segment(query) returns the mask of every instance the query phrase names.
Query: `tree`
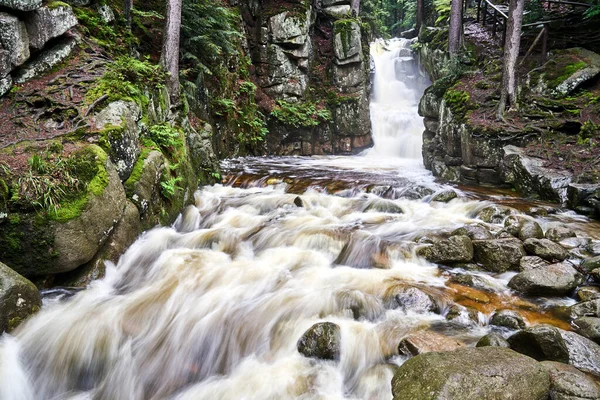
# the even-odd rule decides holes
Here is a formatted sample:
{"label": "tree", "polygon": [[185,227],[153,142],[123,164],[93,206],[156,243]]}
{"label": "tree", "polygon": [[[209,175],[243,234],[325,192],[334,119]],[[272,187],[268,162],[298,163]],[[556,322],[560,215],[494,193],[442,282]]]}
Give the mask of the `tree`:
{"label": "tree", "polygon": [[451,0],[450,20],[449,25],[449,29],[448,50],[451,55],[456,54],[462,45],[462,16],[463,12],[462,8],[463,2],[462,0]]}
{"label": "tree", "polygon": [[351,4],[352,14],[353,16],[357,16],[359,15],[360,7],[360,0],[351,0]]}
{"label": "tree", "polygon": [[161,64],[168,74],[166,85],[168,90],[172,105],[178,104],[180,100],[179,69],[179,54],[180,36],[182,16],[182,0],[167,0],[166,20],[163,41],[161,60]]}
{"label": "tree", "polygon": [[520,40],[525,0],[510,0],[508,15],[508,20],[504,53],[503,78],[500,100],[497,115],[498,119],[502,119],[507,104],[512,108],[518,108],[517,99],[516,66],[520,48]]}
{"label": "tree", "polygon": [[416,0],[416,30],[418,34],[423,23],[424,13],[424,0]]}
{"label": "tree", "polygon": [[127,28],[131,30],[132,22],[132,18],[133,0],[124,0],[124,15],[126,22]]}

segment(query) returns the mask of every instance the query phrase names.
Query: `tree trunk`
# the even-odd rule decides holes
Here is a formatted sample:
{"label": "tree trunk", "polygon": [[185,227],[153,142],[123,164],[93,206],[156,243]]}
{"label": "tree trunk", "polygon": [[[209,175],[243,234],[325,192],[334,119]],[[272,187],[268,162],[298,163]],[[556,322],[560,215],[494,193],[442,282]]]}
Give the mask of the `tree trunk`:
{"label": "tree trunk", "polygon": [[449,28],[448,50],[451,55],[456,54],[460,48],[462,44],[462,16],[463,12],[462,8],[463,2],[462,0],[451,0],[451,6]]}
{"label": "tree trunk", "polygon": [[508,15],[509,19],[507,25],[506,40],[504,50],[503,81],[501,89],[501,96],[497,115],[499,119],[503,119],[503,114],[507,104],[512,108],[518,108],[517,98],[516,66],[520,48],[520,41],[523,13],[525,0],[510,0]]}
{"label": "tree trunk", "polygon": [[417,35],[420,31],[420,29],[423,23],[424,11],[424,0],[417,0],[417,2],[416,7],[417,5],[416,14],[416,27]]}
{"label": "tree trunk", "polygon": [[180,99],[179,74],[179,51],[181,22],[182,0],[167,0],[166,20],[163,41],[161,59],[161,63],[168,75],[166,85],[168,90],[172,105],[178,104]]}
{"label": "tree trunk", "polygon": [[356,17],[359,15],[360,9],[360,0],[352,0],[351,3],[352,14],[355,18]]}
{"label": "tree trunk", "polygon": [[124,15],[126,22],[127,28],[131,30],[132,22],[132,18],[133,0],[124,0]]}

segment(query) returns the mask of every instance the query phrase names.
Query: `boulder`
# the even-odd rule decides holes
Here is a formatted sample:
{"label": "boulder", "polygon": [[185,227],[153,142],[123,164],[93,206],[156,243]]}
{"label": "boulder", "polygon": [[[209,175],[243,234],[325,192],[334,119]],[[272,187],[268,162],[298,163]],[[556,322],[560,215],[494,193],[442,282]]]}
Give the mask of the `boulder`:
{"label": "boulder", "polygon": [[14,82],[18,84],[22,84],[51,70],[55,66],[66,59],[76,47],[77,43],[74,38],[63,38],[62,40],[52,47],[43,51],[36,57],[28,62],[22,67],[14,73]]}
{"label": "boulder", "polygon": [[271,42],[279,44],[300,45],[304,44],[306,42],[310,25],[310,18],[311,10],[309,9],[305,15],[300,16],[294,15],[286,11],[275,15],[269,18],[269,32],[271,36]]}
{"label": "boulder", "polygon": [[563,295],[568,294],[583,282],[583,276],[568,263],[558,263],[527,270],[520,273],[513,277],[509,282],[508,286],[513,289],[522,293],[533,295]]}
{"label": "boulder", "polygon": [[567,189],[567,206],[579,212],[596,218],[600,218],[600,183],[571,183]]}
{"label": "boulder", "polygon": [[554,226],[547,229],[545,236],[546,238],[555,242],[559,242],[564,239],[574,237],[576,237],[576,233],[568,227],[564,226]]}
{"label": "boulder", "polygon": [[589,274],[595,282],[600,282],[600,268],[597,268],[589,272]]}
{"label": "boulder", "polygon": [[474,252],[474,257],[475,261],[481,264],[486,270],[494,272],[503,273],[510,269],[514,270],[518,269],[521,257],[526,255],[521,241],[515,238],[507,238],[505,239],[481,240],[473,240]]}
{"label": "boulder", "polygon": [[25,23],[21,21],[16,17],[6,13],[0,12],[0,45],[10,56],[10,63],[13,68],[23,64],[30,56],[28,35]]}
{"label": "boulder", "polygon": [[565,260],[568,256],[568,254],[563,247],[556,243],[548,239],[536,239],[532,238],[524,241],[524,246],[525,250],[529,253],[540,257],[548,261],[561,261]]}
{"label": "boulder", "polygon": [[12,85],[12,79],[9,75],[7,77],[0,79],[0,97],[1,97],[5,94],[11,89]]}
{"label": "boulder", "polygon": [[135,204],[139,211],[143,220],[151,207],[157,201],[159,194],[159,183],[163,172],[166,167],[166,162],[163,155],[160,151],[153,150],[147,155],[143,161],[143,165],[139,176],[131,176],[125,183],[131,201]]}
{"label": "boulder", "polygon": [[573,323],[576,332],[582,336],[587,338],[597,343],[600,343],[600,318],[596,317],[583,317],[576,319]]}
{"label": "boulder", "polygon": [[526,256],[521,258],[519,265],[519,270],[522,272],[548,266],[550,263],[537,256]]}
{"label": "boulder", "polygon": [[485,291],[494,292],[495,288],[491,283],[482,276],[465,273],[456,273],[450,278],[450,282],[455,283],[466,286]]}
{"label": "boulder", "polygon": [[476,325],[479,323],[479,313],[476,309],[472,308],[468,308],[457,304],[453,304],[449,309],[446,315],[446,320],[451,321],[455,325],[467,326]]}
{"label": "boulder", "polygon": [[29,39],[29,46],[38,50],[42,49],[49,40],[56,38],[62,35],[70,29],[78,24],[77,18],[75,16],[71,7],[63,3],[63,5],[42,7],[26,15],[25,22]]}
{"label": "boulder", "polygon": [[394,201],[376,198],[368,202],[366,207],[364,208],[363,212],[373,211],[383,213],[403,214],[404,212],[401,206],[395,203]]}
{"label": "boulder", "polygon": [[545,361],[540,364],[550,373],[550,399],[559,400],[591,400],[600,398],[600,388],[594,380],[588,376],[572,366],[552,361]]}
{"label": "boulder", "polygon": [[550,386],[549,373],[538,363],[532,359],[505,348],[495,347],[482,347],[480,348],[466,348],[448,352],[422,354],[407,361],[397,370],[392,381],[392,391],[394,400],[419,400],[423,399],[454,400],[519,399],[546,400]]}
{"label": "boulder", "polygon": [[431,352],[435,352],[452,351],[465,346],[465,344],[457,340],[432,331],[423,330],[412,334],[402,339],[398,347],[398,351],[400,355],[412,357],[421,354]]}
{"label": "boulder", "polygon": [[500,326],[515,330],[522,329],[526,328],[526,324],[523,318],[518,312],[511,310],[500,310],[493,314],[490,320],[490,324],[493,325]]}
{"label": "boulder", "polygon": [[453,236],[460,235],[467,236],[473,240],[486,240],[493,239],[492,235],[488,229],[481,225],[476,224],[474,225],[466,225],[453,231],[451,234]]}
{"label": "boulder", "polygon": [[521,227],[517,235],[520,240],[524,241],[528,239],[540,239],[544,237],[543,231],[540,225],[535,221],[525,221]]}
{"label": "boulder", "polygon": [[439,263],[462,262],[467,262],[473,260],[473,245],[471,239],[467,236],[451,236],[450,238],[438,240],[431,245],[422,248],[417,251],[418,255],[423,257],[431,262]]}
{"label": "boulder", "polygon": [[0,42],[0,78],[5,78],[12,71],[13,67],[11,63],[11,55],[7,50],[3,50]]}
{"label": "boulder", "polygon": [[20,11],[32,11],[42,6],[42,0],[0,0],[0,7],[4,7]]}
{"label": "boulder", "polygon": [[567,347],[569,355],[569,364],[584,372],[600,377],[600,345],[580,335],[573,332],[565,331],[561,331],[561,335]]}
{"label": "boulder", "polygon": [[571,318],[575,319],[581,317],[587,316],[600,317],[600,298],[596,298],[596,299],[585,301],[574,305],[568,308],[568,312]]}
{"label": "boulder", "polygon": [[340,327],[334,323],[326,322],[322,322],[314,325],[305,332],[299,340],[297,344],[298,351],[305,356],[311,358],[315,358],[325,360],[339,360],[341,348],[341,334]]}
{"label": "boulder", "polygon": [[437,193],[432,197],[431,201],[435,201],[440,202],[447,203],[452,200],[458,197],[457,193],[454,190],[450,189],[446,189]]}
{"label": "boulder", "polygon": [[594,257],[588,258],[584,260],[580,267],[587,272],[590,272],[595,269],[600,268],[600,256],[596,256]]}
{"label": "boulder", "polygon": [[509,215],[504,221],[504,231],[508,233],[513,236],[517,236],[523,224],[528,221],[527,218],[521,215]]}
{"label": "boulder", "polygon": [[138,124],[141,118],[141,110],[135,102],[118,100],[109,104],[105,108],[95,115],[95,121],[96,129],[103,130],[101,140],[105,141],[110,149],[109,154],[118,171],[121,181],[125,181],[130,175],[140,153],[139,140],[140,132],[140,128]]}
{"label": "boulder", "polygon": [[508,348],[511,346],[508,342],[503,336],[498,333],[492,332],[484,336],[477,342],[476,347],[499,347]]}
{"label": "boulder", "polygon": [[343,65],[360,62],[362,61],[361,29],[359,25],[356,21],[348,20],[343,20],[334,22],[334,53],[336,58],[335,61],[338,65]]}
{"label": "boulder", "polygon": [[600,287],[594,286],[585,286],[578,288],[576,292],[576,297],[578,300],[583,301],[583,302],[600,298]]}
{"label": "boulder", "polygon": [[326,7],[322,10],[325,15],[338,19],[339,18],[344,18],[350,16],[351,10],[351,6],[342,4],[343,5],[338,5],[327,7]]}
{"label": "boulder", "polygon": [[385,302],[387,308],[393,309],[400,308],[405,311],[411,311],[419,313],[432,312],[439,312],[440,309],[435,300],[432,296],[417,288],[413,287],[400,287],[395,290],[388,298]]}
{"label": "boulder", "polygon": [[39,292],[34,284],[4,264],[0,262],[0,333],[12,331],[21,322],[31,315],[39,310],[42,304]]}
{"label": "boulder", "polygon": [[480,210],[475,217],[487,223],[495,223],[497,224],[502,223],[503,220],[514,212],[514,210],[510,208],[502,206],[496,205],[492,205]]}

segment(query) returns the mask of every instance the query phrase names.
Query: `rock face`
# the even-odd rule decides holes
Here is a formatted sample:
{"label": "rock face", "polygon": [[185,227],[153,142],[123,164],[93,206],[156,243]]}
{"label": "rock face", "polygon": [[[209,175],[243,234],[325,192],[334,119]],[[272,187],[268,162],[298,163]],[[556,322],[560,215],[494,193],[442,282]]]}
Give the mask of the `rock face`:
{"label": "rock face", "polygon": [[0,333],[12,330],[22,321],[32,314],[38,311],[42,305],[39,293],[34,284],[8,267],[4,264],[0,262]]}
{"label": "rock face", "polygon": [[309,330],[307,330],[299,340],[297,346],[299,352],[305,356],[311,358],[315,358],[325,360],[339,360],[340,357],[341,339],[340,327],[338,325],[328,322],[314,324]]}
{"label": "rock face", "polygon": [[25,21],[29,38],[29,46],[35,49],[42,49],[50,39],[58,37],[62,35],[71,28],[77,25],[77,20],[71,8],[67,4],[54,7],[42,7],[28,14]]}
{"label": "rock face", "polygon": [[0,6],[9,8],[20,11],[32,11],[42,6],[42,0],[0,0]]}
{"label": "rock face", "polygon": [[449,400],[522,399],[541,400],[547,398],[550,387],[549,373],[534,360],[505,348],[492,347],[462,349],[450,352],[422,354],[409,360],[398,369],[392,381],[392,390],[395,400],[411,400],[430,399]]}
{"label": "rock face", "polygon": [[58,43],[51,47],[44,50],[35,58],[24,64],[19,70],[14,73],[14,82],[20,84],[24,83],[49,71],[55,66],[66,59],[73,51],[77,44],[76,40],[73,38],[64,38]]}
{"label": "rock face", "polygon": [[27,30],[24,22],[20,21],[17,17],[9,14],[0,12],[0,43],[2,47],[8,54],[11,66],[14,67],[18,66],[24,63],[30,56],[29,45],[29,40]]}
{"label": "rock face", "polygon": [[510,269],[514,270],[518,269],[521,257],[525,256],[525,251],[520,240],[508,238],[506,239],[480,240],[473,241],[475,261],[481,264],[486,270],[500,273],[505,272]]}
{"label": "rock face", "polygon": [[561,295],[568,294],[583,282],[583,276],[568,263],[559,263],[557,264],[546,265],[533,269],[529,269],[514,276],[510,281],[508,286],[513,289],[523,293],[534,295]]}

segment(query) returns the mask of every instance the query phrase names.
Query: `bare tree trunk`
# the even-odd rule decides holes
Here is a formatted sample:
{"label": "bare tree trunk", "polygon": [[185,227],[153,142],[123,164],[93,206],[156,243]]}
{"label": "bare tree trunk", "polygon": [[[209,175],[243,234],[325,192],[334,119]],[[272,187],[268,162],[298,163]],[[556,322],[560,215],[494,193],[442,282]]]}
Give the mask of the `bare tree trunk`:
{"label": "bare tree trunk", "polygon": [[181,24],[182,0],[167,0],[166,21],[164,33],[161,60],[161,64],[168,74],[167,81],[167,87],[171,101],[171,104],[175,105],[179,103],[180,98],[179,75],[179,49]]}
{"label": "bare tree trunk", "polygon": [[356,17],[359,15],[360,9],[360,0],[352,0],[351,3],[352,14],[355,18]]}
{"label": "bare tree trunk", "polygon": [[124,0],[124,15],[128,29],[131,29],[132,23],[132,18],[133,0]]}
{"label": "bare tree trunk", "polygon": [[451,55],[456,54],[462,45],[462,24],[463,4],[462,0],[451,0],[451,6],[449,28],[448,50]]}
{"label": "bare tree trunk", "polygon": [[424,0],[417,0],[416,7],[417,5],[416,14],[416,27],[417,35],[420,31],[420,29],[423,23],[424,13]]}
{"label": "bare tree trunk", "polygon": [[501,90],[501,95],[497,115],[498,119],[502,119],[507,104],[512,108],[518,108],[517,98],[516,66],[520,48],[520,41],[523,13],[525,0],[510,0],[508,15],[508,21],[504,51],[503,80]]}

